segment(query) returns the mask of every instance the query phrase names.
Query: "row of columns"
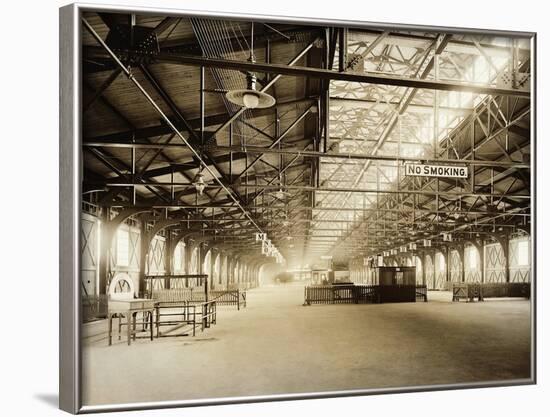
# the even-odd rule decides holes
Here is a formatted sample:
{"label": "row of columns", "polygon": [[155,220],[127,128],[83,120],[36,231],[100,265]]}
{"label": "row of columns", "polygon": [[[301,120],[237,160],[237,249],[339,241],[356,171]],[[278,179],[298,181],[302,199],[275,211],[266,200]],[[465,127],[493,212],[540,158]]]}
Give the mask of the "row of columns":
{"label": "row of columns", "polygon": [[[411,260],[411,265],[415,266],[414,257],[420,257],[422,264],[422,279],[425,286],[426,282],[426,269],[425,264],[426,256],[431,256],[434,267],[434,283],[435,281],[436,268],[435,261],[436,253],[441,253],[445,261],[445,273],[447,282],[451,282],[451,270],[450,266],[451,260],[451,253],[453,250],[457,251],[460,261],[461,267],[460,271],[461,273],[460,282],[466,282],[465,251],[467,244],[475,247],[479,255],[480,265],[480,282],[486,282],[485,259],[485,254],[484,247],[486,242],[483,240],[465,240],[455,244],[451,244],[428,250],[427,249],[411,252],[406,255],[401,254],[389,257],[392,260],[396,260],[399,266],[405,266],[407,258]],[[493,238],[499,243],[502,248],[504,259],[504,266],[505,282],[509,283],[511,278],[510,267],[510,241],[509,236],[504,236],[494,235]],[[352,278],[355,276],[362,280],[368,276],[368,266],[363,265],[363,258],[350,261],[350,271]]]}
{"label": "row of columns", "polygon": [[[186,274],[190,273],[191,262],[194,250],[198,250],[197,269],[196,273],[209,275],[210,287],[214,289],[219,282],[213,282],[216,259],[220,255],[220,275],[225,278],[225,285],[242,284],[249,288],[258,286],[261,266],[266,263],[265,258],[258,256],[242,255],[235,253],[229,248],[214,247],[207,249],[208,241],[212,238],[203,236],[195,237],[198,232],[190,230],[175,236],[171,233],[166,233],[164,251],[164,267],[166,275],[174,275],[173,255],[178,243],[183,241],[186,245],[184,264]],[[100,294],[106,294],[111,272],[111,263],[109,258],[118,228],[131,216],[138,214],[147,210],[130,208],[123,211],[113,218],[108,218],[108,211],[105,209],[101,222],[101,237],[98,263],[99,273],[99,286]],[[139,292],[145,291],[145,279],[147,268],[147,259],[153,239],[160,231],[171,225],[180,223],[179,220],[165,219],[156,222],[152,229],[147,230],[145,221],[140,223],[139,274]],[[206,256],[209,251],[211,252],[210,268],[206,272],[204,263]],[[222,262],[225,256],[227,262]]]}

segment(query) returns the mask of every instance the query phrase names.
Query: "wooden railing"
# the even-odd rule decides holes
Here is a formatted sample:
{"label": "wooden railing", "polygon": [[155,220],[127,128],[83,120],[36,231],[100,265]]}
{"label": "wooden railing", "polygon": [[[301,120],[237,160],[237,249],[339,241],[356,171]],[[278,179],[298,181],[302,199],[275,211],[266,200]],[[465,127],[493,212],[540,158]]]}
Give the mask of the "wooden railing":
{"label": "wooden railing", "polygon": [[304,289],[304,305],[319,304],[348,304],[375,303],[384,302],[388,292],[394,291],[397,295],[394,301],[405,301],[404,297],[400,297],[399,293],[403,293],[416,294],[406,301],[414,301],[414,299],[420,299],[427,302],[427,291],[426,286],[397,286],[393,287],[374,285],[363,285],[346,284],[342,285],[320,285],[306,286]]}

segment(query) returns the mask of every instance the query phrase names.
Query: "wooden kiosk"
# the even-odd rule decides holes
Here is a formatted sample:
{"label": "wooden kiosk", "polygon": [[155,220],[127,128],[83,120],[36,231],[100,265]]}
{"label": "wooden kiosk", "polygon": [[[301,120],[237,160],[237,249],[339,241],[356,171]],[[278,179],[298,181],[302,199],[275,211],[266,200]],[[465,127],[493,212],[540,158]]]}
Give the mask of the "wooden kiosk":
{"label": "wooden kiosk", "polygon": [[379,302],[416,302],[416,267],[403,266],[397,267],[382,266],[376,268],[375,275],[375,284],[378,285],[379,297]]}

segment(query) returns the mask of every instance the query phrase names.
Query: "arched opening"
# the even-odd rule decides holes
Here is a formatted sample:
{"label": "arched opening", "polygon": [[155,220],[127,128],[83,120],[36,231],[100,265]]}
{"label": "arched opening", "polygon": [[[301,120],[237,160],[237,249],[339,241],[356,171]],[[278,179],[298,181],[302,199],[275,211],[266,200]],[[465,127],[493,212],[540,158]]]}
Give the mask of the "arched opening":
{"label": "arched opening", "polygon": [[482,275],[481,266],[480,255],[477,247],[471,244],[466,245],[464,251],[464,258],[465,280],[467,282],[481,282]]}
{"label": "arched opening", "polygon": [[146,271],[145,270],[146,275],[161,275],[165,274],[166,270],[165,265],[166,241],[165,237],[157,234],[153,238],[150,243],[149,250],[147,254]]}
{"label": "arched opening", "polygon": [[435,254],[434,260],[435,274],[435,278],[434,289],[441,290],[446,289],[446,280],[447,282],[446,274],[447,274],[445,257],[442,252],[437,251]]}
{"label": "arched opening", "polygon": [[221,286],[222,282],[221,281],[221,259],[222,255],[219,253],[217,253],[214,258],[214,261],[212,271],[212,288],[217,288],[215,287]]}
{"label": "arched opening", "polygon": [[423,269],[422,271],[423,266],[422,259],[418,256],[414,256],[414,265],[416,268],[416,281],[417,285],[424,285],[423,278]]}
{"label": "arched opening", "polygon": [[[194,246],[190,254],[188,274],[193,275],[200,274],[200,245],[194,245]],[[188,280],[188,286],[197,287],[202,286],[200,279],[192,279]]]}
{"label": "arched opening", "polygon": [[185,249],[186,251],[186,246],[184,241],[179,241],[174,249],[173,258],[173,269],[175,274],[184,274],[186,270],[185,258],[186,254]]}
{"label": "arched opening", "polygon": [[189,274],[199,274],[199,261],[200,255],[198,246],[195,246],[192,250],[190,255],[189,266]]}
{"label": "arched opening", "polygon": [[228,263],[229,260],[227,255],[225,254],[224,254],[221,259],[220,264],[220,268],[219,283],[222,287],[223,288],[227,288],[229,284]]}
{"label": "arched opening", "polygon": [[234,288],[237,286],[238,286],[238,282],[240,274],[240,268],[241,264],[239,260],[236,260],[233,265],[232,274],[231,286]]}
{"label": "arched opening", "polygon": [[212,249],[209,249],[204,258],[203,265],[202,269],[203,273],[208,275],[209,285],[211,289],[213,285],[212,268]]}
{"label": "arched opening", "polygon": [[425,281],[425,285],[426,285],[428,289],[434,289],[435,273],[433,260],[431,255],[426,255],[424,259]]}
{"label": "arched opening", "polygon": [[449,259],[450,277],[450,281],[454,283],[458,283],[462,281],[462,271],[463,267],[461,259],[460,252],[453,248],[450,252]]}

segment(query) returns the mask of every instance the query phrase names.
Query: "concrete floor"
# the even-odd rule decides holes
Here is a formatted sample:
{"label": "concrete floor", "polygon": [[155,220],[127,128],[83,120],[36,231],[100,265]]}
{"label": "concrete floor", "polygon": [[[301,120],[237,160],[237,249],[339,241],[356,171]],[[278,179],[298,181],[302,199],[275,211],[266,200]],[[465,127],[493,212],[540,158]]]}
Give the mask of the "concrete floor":
{"label": "concrete floor", "polygon": [[220,308],[217,325],[194,337],[165,338],[152,341],[139,340],[128,347],[123,340],[110,347],[103,340],[83,348],[83,400],[86,405],[258,395],[391,387],[530,378],[530,302],[525,300],[492,300],[481,303],[452,303],[450,293],[430,293],[430,302],[371,305],[353,305],[303,306],[303,287],[294,285],[255,289],[248,292],[248,307],[239,311],[229,307]]}

